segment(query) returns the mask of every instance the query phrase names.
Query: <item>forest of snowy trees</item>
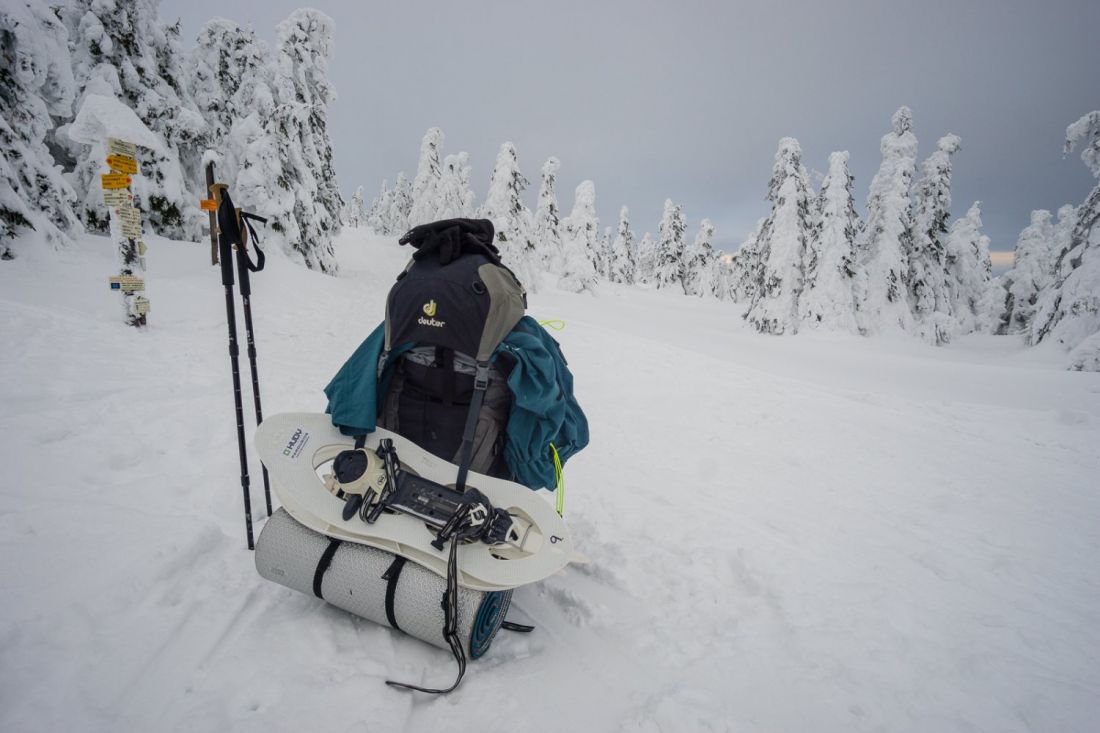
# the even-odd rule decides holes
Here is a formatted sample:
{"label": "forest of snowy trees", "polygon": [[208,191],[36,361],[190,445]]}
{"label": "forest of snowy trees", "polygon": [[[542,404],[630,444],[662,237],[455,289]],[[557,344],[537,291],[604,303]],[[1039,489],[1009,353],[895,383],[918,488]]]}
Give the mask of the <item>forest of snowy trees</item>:
{"label": "forest of snowy trees", "polygon": [[[733,256],[719,256],[711,244],[716,228],[703,218],[690,245],[682,207],[667,199],[654,237],[648,232],[639,240],[632,230],[629,208],[623,206],[616,226],[599,230],[593,181],[578,185],[570,214],[562,217],[554,185],[561,163],[552,156],[542,165],[535,212],[529,211],[522,197],[530,182],[521,173],[515,145],[503,143],[491,174],[485,203],[475,207],[467,152],[440,159],[444,134],[434,127],[423,138],[416,175],[411,184],[402,172],[392,188],[384,181],[378,196],[366,207],[360,188],[344,216],[347,224],[368,226],[380,234],[395,235],[425,221],[452,216],[477,216],[493,219],[503,260],[534,290],[542,273],[551,273],[560,288],[576,292],[594,291],[600,281],[648,286],[745,304],[744,318],[760,333],[793,334],[805,328],[865,334],[907,333],[939,346],[968,333],[1022,334],[1030,345],[1051,338],[1071,351],[1071,369],[1100,369],[1100,257],[1092,225],[1100,215],[1100,186],[1079,207],[1063,206],[1054,224],[1048,211],[1035,211],[1017,246],[1014,267],[1000,278],[993,278],[988,239],[982,232],[980,202],[972,203],[961,218],[951,221],[952,157],[962,148],[959,136],[945,134],[919,166],[911,111],[903,106],[892,117],[892,130],[881,139],[882,162],[870,185],[864,219],[857,212],[848,152],[833,152],[819,190],[815,191],[796,138],[781,138],[766,196],[773,208]],[[1093,112],[1067,130],[1066,152],[1082,144],[1085,163],[1100,177],[1100,112]]]}
{"label": "forest of snowy trees", "polygon": [[540,171],[534,212],[523,201],[531,182],[522,172],[516,147],[510,142],[502,143],[491,171],[484,202],[477,206],[471,185],[469,155],[465,152],[443,156],[444,133],[438,128],[430,128],[422,139],[416,172],[411,182],[402,171],[391,188],[387,179],[371,203],[365,206],[361,186],[344,213],[344,222],[350,226],[365,226],[382,235],[399,235],[411,227],[437,219],[473,216],[493,220],[501,258],[530,290],[537,291],[544,272],[550,275],[558,287],[576,293],[595,291],[600,281],[668,288],[691,295],[716,297],[725,301],[729,296],[727,267],[711,244],[716,230],[708,219],[701,220],[693,244],[687,242],[687,224],[681,207],[667,200],[655,242],[648,231],[639,243],[632,228],[629,208],[622,206],[616,227],[601,228],[596,211],[596,190],[593,181],[583,181],[575,188],[571,210],[564,216],[556,188],[561,162],[555,157],[547,158]]}
{"label": "forest of snowy trees", "polygon": [[[147,134],[133,188],[147,229],[169,238],[200,241],[206,217],[196,204],[207,196],[202,166],[211,159],[239,205],[268,218],[267,240],[310,268],[335,272],[333,241],[342,224],[395,236],[416,225],[444,217],[491,218],[503,259],[533,292],[547,281],[572,292],[597,293],[601,282],[639,286],[741,303],[747,323],[764,334],[794,334],[809,328],[862,334],[908,334],[938,346],[972,332],[1016,335],[1029,344],[1055,342],[1070,353],[1071,369],[1100,369],[1100,234],[1100,185],[1078,205],[1033,213],[1017,244],[1013,268],[994,279],[978,201],[952,220],[953,159],[963,143],[947,133],[921,161],[911,111],[902,106],[881,142],[881,161],[859,215],[847,152],[833,152],[819,184],[808,174],[797,139],[780,139],[765,197],[772,208],[732,256],[714,250],[715,226],[707,219],[688,219],[682,205],[667,199],[654,228],[637,236],[632,210],[622,205],[617,221],[600,226],[594,181],[585,180],[564,203],[556,186],[562,162],[550,156],[538,170],[537,181],[524,174],[516,146],[506,141],[499,148],[480,204],[475,197],[468,152],[446,153],[444,131],[431,127],[423,137],[415,174],[384,181],[371,203],[361,187],[345,202],[338,190],[326,114],[335,97],[328,73],[335,23],[317,10],[299,9],[278,25],[273,46],[259,39],[251,28],[221,18],[207,22],[187,51],[177,25],[160,20],[158,0],[118,3],[78,0],[57,7],[17,0],[0,8],[0,142],[0,259],[12,259],[32,239],[63,247],[81,232],[105,233],[108,219],[100,187],[105,141],[91,141],[76,129],[81,116],[110,102],[131,109]],[[1100,114],[1098,110],[1079,119],[1066,129],[1066,154],[1079,149],[1086,165],[1100,178]]]}
{"label": "forest of snowy trees", "polygon": [[105,233],[108,219],[100,186],[105,143],[78,142],[69,135],[71,125],[84,108],[102,104],[104,96],[128,106],[153,134],[155,146],[139,148],[141,174],[134,179],[135,196],[149,230],[169,238],[199,241],[206,217],[197,204],[207,196],[203,164],[216,150],[217,180],[229,183],[236,203],[269,219],[267,240],[309,266],[329,272],[336,268],[331,245],[340,226],[343,203],[336,183],[333,154],[326,123],[327,106],[335,99],[326,69],[332,46],[333,20],[310,8],[294,12],[277,27],[274,48],[258,39],[251,28],[218,18],[204,25],[191,51],[184,50],[178,25],[160,21],[157,0],[106,3],[95,0],[74,0],[55,8],[39,2],[10,2],[0,9],[0,41],[4,73],[0,75],[0,131],[4,152],[0,181],[0,258],[15,258],[18,235],[31,229],[48,241],[63,245],[82,231]]}

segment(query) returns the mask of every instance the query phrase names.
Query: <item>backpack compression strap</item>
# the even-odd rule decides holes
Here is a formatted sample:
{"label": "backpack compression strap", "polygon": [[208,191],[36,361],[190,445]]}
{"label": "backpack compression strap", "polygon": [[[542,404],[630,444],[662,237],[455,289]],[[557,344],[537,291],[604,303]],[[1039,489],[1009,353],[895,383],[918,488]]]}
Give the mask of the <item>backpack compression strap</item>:
{"label": "backpack compression strap", "polygon": [[472,458],[473,446],[478,420],[489,383],[489,362],[478,362],[476,366],[474,388],[469,410],[466,421],[459,456],[459,471],[457,476],[456,487],[457,491],[465,491],[465,483]]}

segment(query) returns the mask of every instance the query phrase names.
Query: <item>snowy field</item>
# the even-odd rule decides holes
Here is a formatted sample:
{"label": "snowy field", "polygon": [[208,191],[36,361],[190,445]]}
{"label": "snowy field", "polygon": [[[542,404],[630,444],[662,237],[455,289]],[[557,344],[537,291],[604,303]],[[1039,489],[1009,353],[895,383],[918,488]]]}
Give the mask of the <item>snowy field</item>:
{"label": "snowy field", "polygon": [[[107,289],[115,258],[107,240],[87,236],[73,251],[0,263],[0,387],[4,469],[0,493],[0,731],[631,731],[1095,731],[1100,717],[1100,374],[1062,372],[1065,355],[995,337],[967,337],[949,347],[835,336],[760,337],[744,327],[733,305],[604,284],[598,297],[544,291],[530,297],[533,316],[567,322],[559,335],[592,429],[592,445],[567,466],[566,519],[591,563],[516,592],[511,619],[538,625],[533,635],[502,634],[453,695],[434,698],[386,688],[384,678],[448,685],[455,671],[450,655],[259,578],[245,549],[222,287],[206,246],[149,238],[150,327],[142,333],[122,326],[118,296]],[[323,385],[383,315],[384,296],[408,251],[352,232],[339,241],[340,278],[321,276],[275,257],[254,282],[254,303],[265,412],[324,410]],[[262,490],[253,490],[254,514],[262,525]]]}

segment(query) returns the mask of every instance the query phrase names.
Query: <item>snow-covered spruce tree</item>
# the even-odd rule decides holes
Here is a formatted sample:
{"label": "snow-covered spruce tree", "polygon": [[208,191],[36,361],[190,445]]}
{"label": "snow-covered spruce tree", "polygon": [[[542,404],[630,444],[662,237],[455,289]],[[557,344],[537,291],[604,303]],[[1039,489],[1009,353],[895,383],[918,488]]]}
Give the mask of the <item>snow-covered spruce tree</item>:
{"label": "snow-covered spruce tree", "polygon": [[[298,232],[286,231],[283,244],[285,251],[299,255],[308,267],[330,273],[336,270],[332,241],[340,229],[340,213],[343,203],[337,185],[333,164],[332,146],[327,129],[327,108],[336,97],[328,77],[328,60],[331,54],[334,23],[327,15],[312,9],[298,9],[277,26],[277,42],[273,83],[278,103],[265,125],[277,148],[282,170],[270,180],[293,195],[293,218]],[[263,203],[256,203],[257,208],[263,213]]]}
{"label": "snow-covered spruce tree", "polygon": [[653,280],[658,289],[670,287],[682,288],[682,283],[684,268],[685,239],[686,225],[682,207],[673,203],[671,199],[666,199],[662,218],[659,224],[658,238],[655,249],[653,263]]}
{"label": "snow-covered spruce tree", "polygon": [[439,199],[439,186],[442,175],[442,165],[440,159],[444,138],[442,130],[436,126],[427,130],[421,142],[417,171],[412,186],[412,205],[410,210],[408,223],[410,228],[437,220],[437,214],[441,207]]}
{"label": "snow-covered spruce tree", "polygon": [[61,245],[69,243],[69,235],[81,231],[81,226],[74,210],[78,198],[61,175],[47,147],[47,136],[54,125],[53,118],[71,118],[75,87],[70,64],[67,30],[48,7],[30,2],[13,2],[0,9],[0,260],[14,258],[11,241],[26,230],[35,230],[50,243]]}
{"label": "snow-covered spruce tree", "polygon": [[[1076,370],[1100,371],[1100,227],[1095,226],[1100,219],[1100,184],[1096,185],[1077,210],[1077,220],[1070,238],[1069,247],[1055,267],[1060,274],[1059,279],[1042,298],[1031,329],[1033,343],[1052,339],[1070,350],[1070,368]],[[1083,147],[1081,157],[1095,177],[1100,178],[1100,109],[1083,116],[1067,128],[1065,150],[1068,155],[1079,145]]]}
{"label": "snow-covered spruce tree", "polygon": [[549,157],[541,168],[541,178],[533,224],[533,235],[539,254],[539,267],[557,275],[561,275],[564,256],[561,231],[561,213],[555,190],[557,173],[560,169],[560,161],[555,157]]}
{"label": "snow-covered spruce tree", "polygon": [[815,328],[858,333],[855,312],[853,285],[855,274],[855,240],[859,230],[859,219],[855,209],[853,194],[853,180],[848,167],[849,155],[847,151],[831,153],[829,160],[829,169],[815,203],[815,230],[805,269],[805,283],[800,300],[801,321]]}
{"label": "snow-covered spruce tree", "polygon": [[384,179],[381,185],[379,195],[373,199],[367,211],[365,223],[375,234],[389,234],[388,227],[385,220],[392,202],[392,193],[388,185],[388,180]]}
{"label": "snow-covered spruce tree", "polygon": [[703,219],[694,241],[690,248],[686,250],[684,260],[685,264],[683,280],[683,287],[685,294],[697,296],[710,296],[716,294],[713,292],[716,255],[710,242],[716,229],[709,219]]}
{"label": "snow-covered spruce tree", "polygon": [[393,235],[398,235],[402,234],[411,228],[409,218],[413,202],[411,184],[402,171],[398,173],[387,217],[390,230],[386,233]]}
{"label": "snow-covered spruce tree", "polygon": [[632,285],[635,277],[635,263],[633,258],[635,254],[634,235],[630,228],[629,213],[628,207],[622,206],[620,212],[618,227],[612,244],[609,271],[609,281]]}
{"label": "snow-covered spruce tree", "polygon": [[867,219],[861,237],[857,240],[856,313],[861,332],[866,334],[899,330],[910,332],[913,325],[907,297],[908,255],[911,247],[912,225],[910,206],[910,191],[914,173],[917,141],[912,131],[912,116],[908,107],[902,107],[892,117],[893,130],[881,139],[882,163],[872,181],[867,206]]}
{"label": "snow-covered spruce tree", "polygon": [[956,324],[951,309],[952,300],[948,291],[946,252],[944,238],[948,231],[947,223],[950,216],[951,192],[952,155],[960,149],[959,136],[948,134],[938,141],[937,150],[921,164],[922,177],[917,186],[913,202],[912,245],[909,254],[909,289],[915,326],[918,334],[934,346],[949,342]]}
{"label": "snow-covered spruce tree", "polygon": [[443,162],[437,192],[438,207],[434,219],[464,218],[469,217],[473,210],[474,194],[470,187],[470,174],[469,153],[462,152],[446,156]]}
{"label": "snow-covered spruce tree", "polygon": [[730,292],[730,299],[738,303],[750,303],[754,297],[760,280],[760,266],[759,245],[764,226],[770,220],[766,217],[758,220],[753,230],[730,259],[728,276]]}
{"label": "snow-covered spruce tree", "polygon": [[[206,197],[201,189],[201,155],[207,144],[207,127],[185,88],[187,66],[179,39],[179,25],[163,25],[158,18],[158,0],[131,0],[127,2],[105,2],[101,0],[75,0],[60,11],[70,33],[74,76],[80,91],[76,106],[78,110],[87,94],[114,96],[135,111],[142,122],[160,138],[160,150],[140,149],[140,175],[134,178],[134,191],[145,222],[157,234],[179,239],[198,239],[207,216],[196,207],[195,200]],[[107,212],[103,204],[99,177],[105,152],[103,146],[68,142],[68,157],[73,170],[69,179],[82,203],[78,213],[88,228],[106,232]],[[68,140],[63,129],[56,137],[60,143]]]}
{"label": "snow-covered spruce tree", "polygon": [[365,223],[366,217],[363,186],[358,186],[348,205],[348,215],[345,220],[346,224],[354,228],[359,228]]}
{"label": "snow-covered spruce tree", "polygon": [[656,242],[648,230],[639,242],[634,258],[635,262],[635,283],[653,283],[655,279]]}
{"label": "snow-covered spruce tree", "polygon": [[505,142],[500,149],[491,175],[487,196],[479,212],[480,216],[493,222],[496,233],[496,244],[500,252],[503,263],[511,269],[529,291],[537,291],[539,270],[537,252],[534,239],[531,234],[531,214],[522,200],[522,195],[529,183],[520,171],[516,149],[511,142]]}
{"label": "snow-covered spruce tree", "polygon": [[[272,58],[268,47],[258,39],[252,29],[224,19],[215,19],[206,23],[199,32],[196,45],[189,58],[187,78],[190,93],[207,126],[207,144],[221,155],[217,172],[218,180],[234,181],[240,169],[240,159],[244,152],[246,142],[232,133],[235,125],[255,112],[257,94],[270,94]],[[264,88],[258,90],[257,82]]]}
{"label": "snow-covered spruce tree", "polygon": [[946,262],[946,275],[953,323],[950,328],[952,333],[963,335],[984,329],[988,321],[989,295],[992,268],[989,250],[989,238],[981,232],[982,222],[979,202],[975,202],[968,210],[966,215],[954,222],[944,241]]}
{"label": "snow-covered spruce tree", "polygon": [[803,287],[805,254],[812,235],[811,204],[812,194],[807,173],[801,162],[801,149],[797,140],[788,137],[780,139],[767,197],[774,207],[761,230],[758,242],[759,276],[753,297],[744,316],[758,332],[772,334],[797,333],[799,320],[799,300]]}
{"label": "snow-covered spruce tree", "polygon": [[564,253],[562,237],[562,215],[556,193],[556,178],[561,165],[558,158],[550,156],[541,168],[541,177],[532,226],[532,235],[537,247],[538,257],[538,266],[543,270],[560,276],[564,260]]}
{"label": "snow-covered spruce tree", "polygon": [[597,245],[599,224],[595,211],[595,189],[592,180],[581,181],[575,191],[574,204],[570,215],[562,221],[563,253],[562,270],[558,285],[561,289],[579,293],[584,291],[595,292],[597,276],[591,253]]}
{"label": "snow-covered spruce tree", "polygon": [[612,259],[612,241],[614,228],[608,225],[599,237],[593,263],[599,277],[605,279],[609,279]]}
{"label": "snow-covered spruce tree", "polygon": [[1053,264],[1052,260],[1053,228],[1051,213],[1047,210],[1033,210],[1031,214],[1030,224],[1021,231],[1015,246],[1012,268],[1001,277],[1006,290],[1004,326],[999,332],[1013,334],[1028,333],[1035,313],[1040,293],[1052,284]]}
{"label": "snow-covered spruce tree", "polygon": [[1052,282],[1059,282],[1070,273],[1073,267],[1072,262],[1074,257],[1069,254],[1074,247],[1074,233],[1077,227],[1078,217],[1078,210],[1076,206],[1068,204],[1059,208],[1053,230],[1053,238],[1051,264],[1052,270]]}

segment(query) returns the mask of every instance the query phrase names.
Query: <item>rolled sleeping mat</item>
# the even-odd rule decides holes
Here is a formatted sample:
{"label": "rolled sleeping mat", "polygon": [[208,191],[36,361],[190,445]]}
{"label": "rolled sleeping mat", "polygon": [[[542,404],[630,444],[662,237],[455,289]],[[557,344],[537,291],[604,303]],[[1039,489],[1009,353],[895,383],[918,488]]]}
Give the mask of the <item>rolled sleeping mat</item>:
{"label": "rolled sleeping mat", "polygon": [[[419,565],[381,549],[333,539],[303,526],[281,508],[269,518],[256,542],[255,563],[261,577],[309,595],[316,595],[332,605],[366,619],[396,628],[411,636],[448,651],[449,647],[443,635],[444,613],[441,603],[446,589],[446,579]],[[477,591],[459,586],[458,635],[470,658],[475,659],[487,652],[505,617],[513,591]]]}

